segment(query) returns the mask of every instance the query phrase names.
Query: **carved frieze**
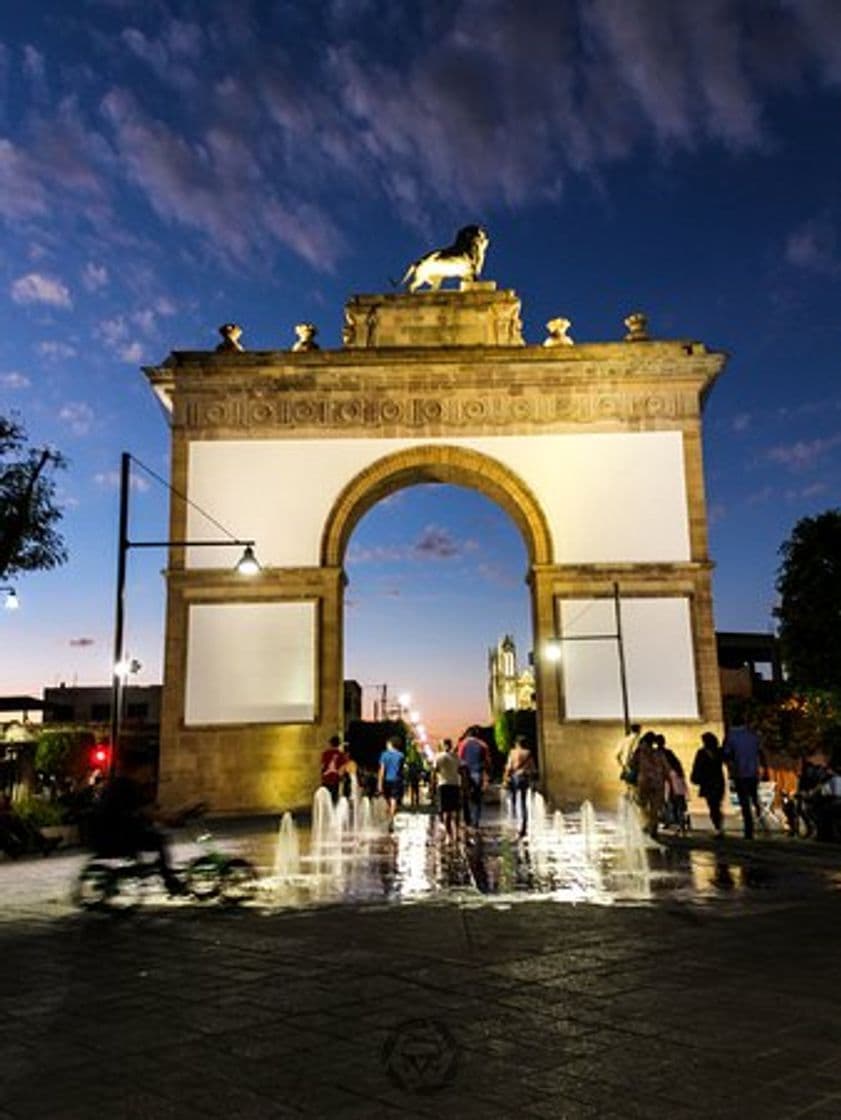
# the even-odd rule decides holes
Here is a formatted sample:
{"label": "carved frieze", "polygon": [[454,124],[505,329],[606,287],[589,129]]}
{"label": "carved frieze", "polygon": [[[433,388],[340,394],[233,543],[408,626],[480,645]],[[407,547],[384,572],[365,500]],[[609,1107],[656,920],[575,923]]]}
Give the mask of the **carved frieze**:
{"label": "carved frieze", "polygon": [[221,399],[198,393],[181,396],[176,409],[175,424],[191,429],[306,429],[344,431],[399,426],[408,430],[525,427],[546,427],[561,423],[586,424],[603,422],[678,421],[698,416],[697,396],[691,391],[665,387],[660,391],[621,389],[574,389],[517,395],[502,390],[444,395],[420,394],[327,395],[323,393],[241,394]]}

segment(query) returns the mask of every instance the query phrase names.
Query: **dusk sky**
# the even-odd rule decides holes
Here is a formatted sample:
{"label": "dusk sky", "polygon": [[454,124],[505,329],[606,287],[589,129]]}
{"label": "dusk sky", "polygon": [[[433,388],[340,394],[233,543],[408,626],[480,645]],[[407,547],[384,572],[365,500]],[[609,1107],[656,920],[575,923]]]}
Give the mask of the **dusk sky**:
{"label": "dusk sky", "polygon": [[[22,609],[0,614],[0,692],[37,694],[56,682],[105,683],[110,676],[119,454],[125,449],[167,477],[169,429],[139,367],[162,361],[171,349],[213,349],[221,322],[239,322],[249,349],[289,348],[295,322],[315,321],[322,347],[339,347],[343,304],[352,293],[387,291],[409,262],[473,221],[486,225],[491,241],[483,277],[519,292],[527,342],[541,343],[546,320],[564,314],[577,341],[619,340],[629,311],[646,311],[654,337],[698,339],[732,355],[705,412],[705,453],[718,629],[770,629],[779,546],[799,518],[838,506],[841,480],[841,4],[836,0],[468,0],[288,2],[113,0],[5,4],[0,18],[0,413],[18,413],[34,442],[55,444],[71,460],[58,492],[71,560],[64,568],[15,580]],[[486,499],[451,487],[420,487],[400,492],[371,511],[354,532],[349,551],[346,676],[411,692],[431,731],[445,735],[486,716],[486,648],[511,631],[523,658],[530,647],[525,548],[512,522]],[[161,680],[164,555],[134,552],[128,561],[127,646],[143,664],[138,684]],[[166,537],[167,491],[138,472],[132,494],[132,535],[138,539]]]}

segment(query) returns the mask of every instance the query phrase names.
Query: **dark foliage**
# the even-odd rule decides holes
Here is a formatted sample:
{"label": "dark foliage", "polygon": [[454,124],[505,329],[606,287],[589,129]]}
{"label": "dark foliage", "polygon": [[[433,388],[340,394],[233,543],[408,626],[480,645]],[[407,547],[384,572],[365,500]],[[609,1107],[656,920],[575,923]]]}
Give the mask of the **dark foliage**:
{"label": "dark foliage", "polygon": [[790,537],[779,549],[783,558],[776,584],[781,600],[774,613],[779,620],[779,632],[783,657],[791,683],[801,688],[834,689],[841,687],[841,518],[841,510],[831,510],[814,518],[803,518],[795,526]]}
{"label": "dark foliage", "polygon": [[6,580],[18,573],[53,568],[65,562],[67,555],[63,539],[54,527],[63,515],[55,503],[54,473],[66,465],[62,454],[48,447],[37,448],[29,445],[25,429],[16,419],[0,416],[0,579]]}

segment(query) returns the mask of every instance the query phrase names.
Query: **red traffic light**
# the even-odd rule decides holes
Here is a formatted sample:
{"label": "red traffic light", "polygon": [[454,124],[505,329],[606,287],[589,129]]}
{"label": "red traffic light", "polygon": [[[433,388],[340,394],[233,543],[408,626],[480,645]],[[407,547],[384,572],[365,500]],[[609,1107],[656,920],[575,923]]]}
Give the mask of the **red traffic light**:
{"label": "red traffic light", "polygon": [[90,758],[92,767],[100,769],[106,767],[110,761],[111,749],[109,745],[100,744],[92,748]]}

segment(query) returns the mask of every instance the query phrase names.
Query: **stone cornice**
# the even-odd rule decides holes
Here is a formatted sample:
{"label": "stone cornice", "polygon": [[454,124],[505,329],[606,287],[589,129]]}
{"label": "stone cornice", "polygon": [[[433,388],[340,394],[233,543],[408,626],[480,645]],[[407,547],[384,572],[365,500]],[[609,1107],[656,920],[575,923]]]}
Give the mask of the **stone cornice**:
{"label": "stone cornice", "polygon": [[609,343],[549,350],[541,348],[446,350],[349,351],[290,354],[286,352],[230,354],[174,353],[166,364],[146,371],[156,392],[173,413],[173,425],[193,431],[260,436],[285,432],[303,436],[337,433],[441,434],[549,430],[581,425],[676,426],[699,417],[702,398],[722,368],[726,357],[693,343]]}
{"label": "stone cornice", "polygon": [[432,393],[378,394],[368,393],[350,394],[245,392],[220,394],[198,391],[176,395],[173,424],[197,432],[203,430],[221,435],[232,430],[253,434],[284,431],[300,436],[389,430],[389,434],[428,434],[549,430],[565,426],[604,424],[672,426],[699,416],[698,393],[686,387],[665,386],[657,388],[593,387],[518,395],[498,391],[468,392],[451,389],[446,396]]}

